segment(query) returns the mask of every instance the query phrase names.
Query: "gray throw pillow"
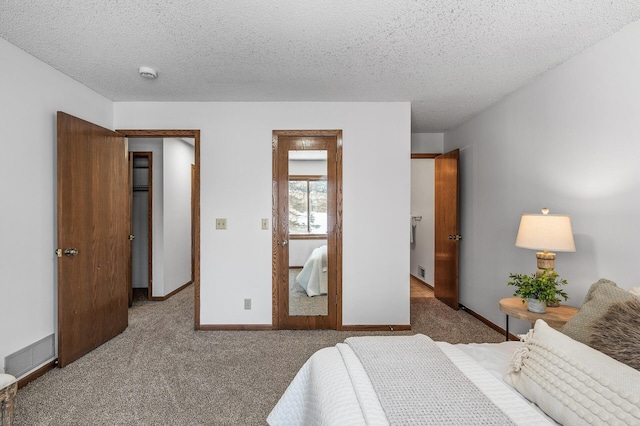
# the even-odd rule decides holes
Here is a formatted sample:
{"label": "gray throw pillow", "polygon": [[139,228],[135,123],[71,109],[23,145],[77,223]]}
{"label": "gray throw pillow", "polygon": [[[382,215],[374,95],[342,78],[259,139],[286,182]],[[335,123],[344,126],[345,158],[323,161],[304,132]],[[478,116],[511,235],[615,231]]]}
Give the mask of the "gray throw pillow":
{"label": "gray throw pillow", "polygon": [[561,332],[573,339],[588,345],[593,331],[592,327],[609,309],[613,304],[632,300],[637,297],[623,289],[619,288],[614,282],[603,278],[591,286],[580,309],[562,328]]}

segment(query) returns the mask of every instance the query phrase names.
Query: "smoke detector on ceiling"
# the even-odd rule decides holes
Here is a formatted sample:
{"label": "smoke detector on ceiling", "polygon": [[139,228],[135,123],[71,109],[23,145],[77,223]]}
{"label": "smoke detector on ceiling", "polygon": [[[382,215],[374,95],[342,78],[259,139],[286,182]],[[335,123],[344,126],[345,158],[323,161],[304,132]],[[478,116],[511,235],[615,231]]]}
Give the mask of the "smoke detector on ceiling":
{"label": "smoke detector on ceiling", "polygon": [[150,67],[142,66],[138,69],[139,74],[144,78],[150,79],[154,79],[157,78],[157,74],[156,70]]}

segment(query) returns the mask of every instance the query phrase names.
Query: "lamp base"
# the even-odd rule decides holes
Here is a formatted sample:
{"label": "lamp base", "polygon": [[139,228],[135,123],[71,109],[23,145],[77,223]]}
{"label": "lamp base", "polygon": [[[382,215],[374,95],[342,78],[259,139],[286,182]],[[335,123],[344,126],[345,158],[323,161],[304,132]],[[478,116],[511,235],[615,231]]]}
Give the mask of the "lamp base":
{"label": "lamp base", "polygon": [[542,252],[536,252],[537,264],[538,268],[536,272],[536,277],[540,277],[547,271],[553,271],[555,262],[556,254],[546,251]]}
{"label": "lamp base", "polygon": [[[547,251],[542,252],[536,252],[537,264],[538,268],[536,272],[536,277],[540,277],[546,273],[548,273],[554,270],[554,266],[556,255],[555,253],[551,253]],[[547,306],[554,307],[559,306],[559,302],[554,302],[550,303],[547,303]]]}

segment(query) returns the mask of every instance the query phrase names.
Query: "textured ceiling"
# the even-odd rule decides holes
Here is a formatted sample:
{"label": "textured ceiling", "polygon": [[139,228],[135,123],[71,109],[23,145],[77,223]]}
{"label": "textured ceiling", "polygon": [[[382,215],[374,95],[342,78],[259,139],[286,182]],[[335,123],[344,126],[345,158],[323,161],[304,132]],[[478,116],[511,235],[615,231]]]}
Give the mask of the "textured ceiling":
{"label": "textured ceiling", "polygon": [[[28,0],[2,0],[0,7],[0,36],[113,101],[411,101],[413,132],[439,132],[458,125],[507,94],[634,21],[640,19],[640,1],[636,0],[456,0],[280,0],[264,1],[242,0],[209,1],[183,0]],[[157,80],[144,80],[136,73],[139,65],[153,66],[158,72]]]}

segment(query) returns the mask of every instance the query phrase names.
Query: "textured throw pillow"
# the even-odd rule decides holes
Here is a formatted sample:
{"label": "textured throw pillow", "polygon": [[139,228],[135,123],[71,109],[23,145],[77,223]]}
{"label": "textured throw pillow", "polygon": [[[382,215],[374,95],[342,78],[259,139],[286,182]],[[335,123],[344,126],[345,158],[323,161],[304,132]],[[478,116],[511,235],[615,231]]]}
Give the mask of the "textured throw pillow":
{"label": "textured throw pillow", "polygon": [[592,347],[610,356],[615,359],[640,371],[640,298],[635,298],[626,302],[616,303],[611,305],[607,312],[592,325],[592,332],[588,344]]}
{"label": "textured throw pillow", "polygon": [[542,320],[537,320],[533,330],[525,337],[524,345],[515,352],[512,358],[510,369],[504,379],[527,399],[536,404],[549,416],[559,423],[565,425],[599,424],[606,425],[640,425],[640,372],[614,359],[551,328]]}
{"label": "textured throw pillow", "polygon": [[640,298],[640,287],[634,287],[630,289],[629,288],[629,292]]}
{"label": "textured throw pillow", "polygon": [[591,286],[580,309],[562,328],[561,332],[582,343],[589,344],[593,324],[604,315],[612,304],[631,300],[636,297],[626,290],[620,288],[612,281],[605,279],[601,279]]}

